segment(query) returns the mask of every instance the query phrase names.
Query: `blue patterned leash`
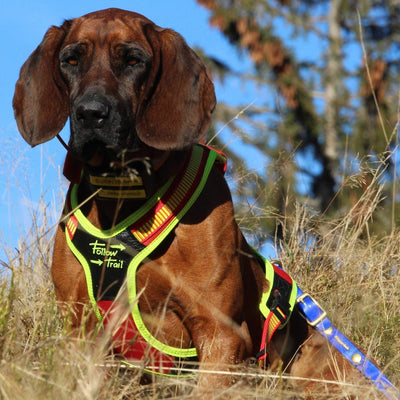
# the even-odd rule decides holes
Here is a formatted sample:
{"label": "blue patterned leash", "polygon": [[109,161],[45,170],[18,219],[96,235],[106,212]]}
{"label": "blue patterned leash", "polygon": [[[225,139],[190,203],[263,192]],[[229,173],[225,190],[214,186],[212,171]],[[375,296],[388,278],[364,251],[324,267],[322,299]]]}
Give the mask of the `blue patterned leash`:
{"label": "blue patterned leash", "polygon": [[297,288],[297,303],[300,310],[303,314],[308,324],[318,330],[340,353],[368,379],[372,381],[377,388],[383,392],[388,399],[393,400],[395,399],[400,400],[400,393],[378,367],[377,367],[348,339],[335,327],[327,317],[326,313],[318,303],[309,294],[305,293],[299,288]]}

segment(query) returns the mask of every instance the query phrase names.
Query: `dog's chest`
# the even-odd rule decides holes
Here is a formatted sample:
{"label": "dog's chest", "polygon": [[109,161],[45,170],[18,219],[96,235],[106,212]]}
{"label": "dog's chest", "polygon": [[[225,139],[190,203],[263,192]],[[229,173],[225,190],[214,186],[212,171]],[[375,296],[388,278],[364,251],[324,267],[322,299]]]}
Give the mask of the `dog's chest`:
{"label": "dog's chest", "polygon": [[[122,319],[123,323],[113,339],[114,343],[120,341],[119,352],[142,351],[149,343],[152,348],[158,351],[157,356],[163,363],[195,357],[197,353],[195,348],[185,348],[191,345],[189,335],[183,326],[178,308],[173,306],[171,277],[162,262],[156,263],[150,261],[161,247],[168,247],[168,238],[186,213],[196,201],[206,184],[210,173],[219,154],[207,148],[196,146],[191,151],[182,170],[168,181],[162,188],[139,209],[109,230],[101,230],[92,223],[79,208],[77,193],[80,185],[73,185],[67,198],[67,211],[75,210],[68,218],[65,229],[65,238],[70,250],[81,264],[85,274],[89,298],[98,319],[106,326],[121,322],[121,308],[118,304],[120,293],[124,294],[128,312]],[[170,337],[179,338],[179,343],[171,342]],[[135,349],[129,346],[135,341]],[[133,358],[138,358],[138,354],[132,354]],[[164,332],[173,332],[166,336]],[[146,320],[146,313],[151,317]],[[162,314],[163,319],[158,318]]]}

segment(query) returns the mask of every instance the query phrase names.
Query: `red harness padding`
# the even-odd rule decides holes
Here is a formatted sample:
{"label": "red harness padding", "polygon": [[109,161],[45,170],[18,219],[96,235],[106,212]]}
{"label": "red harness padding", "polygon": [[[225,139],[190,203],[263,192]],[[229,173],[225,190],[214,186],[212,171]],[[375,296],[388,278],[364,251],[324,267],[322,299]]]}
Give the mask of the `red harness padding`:
{"label": "red harness padding", "polygon": [[[172,368],[175,366],[175,358],[160,351],[149,345],[143,337],[139,334],[131,313],[129,311],[126,316],[121,317],[121,312],[118,308],[118,302],[114,301],[101,300],[97,303],[100,311],[103,317],[102,323],[106,331],[110,334],[113,345],[113,349],[115,353],[123,356],[128,362],[137,364],[138,360],[145,360],[146,364],[151,365],[151,369],[158,373],[165,374],[171,373]],[[124,322],[119,321],[122,317]],[[146,366],[147,370],[150,367]]]}

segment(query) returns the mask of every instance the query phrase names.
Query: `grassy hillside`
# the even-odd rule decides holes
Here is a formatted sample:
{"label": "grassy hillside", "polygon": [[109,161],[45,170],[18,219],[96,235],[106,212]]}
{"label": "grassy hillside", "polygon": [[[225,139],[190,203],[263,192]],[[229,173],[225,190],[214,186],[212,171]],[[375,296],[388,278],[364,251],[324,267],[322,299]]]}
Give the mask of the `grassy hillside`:
{"label": "grassy hillside", "polygon": [[[147,385],[140,385],[141,371],[127,369],[107,355],[107,343],[98,343],[94,347],[89,341],[72,339],[65,330],[55,301],[50,275],[53,228],[47,226],[46,207],[41,206],[33,215],[32,229],[28,235],[22,238],[16,252],[7,249],[9,256],[0,269],[0,398],[16,400],[38,400],[127,399],[193,398],[191,392],[196,380],[158,378],[153,380]],[[285,241],[280,244],[283,264],[304,290],[312,293],[324,307],[335,324],[350,338],[363,348],[370,357],[376,360],[393,383],[400,385],[400,281],[399,277],[400,253],[400,232],[394,231],[386,238],[374,239],[368,235],[368,225],[372,213],[379,203],[375,190],[365,195],[340,221],[332,221],[320,230],[319,217],[298,206],[296,215],[283,221]],[[215,398],[223,394],[232,399],[285,399],[302,398],[301,393],[295,393],[285,376],[275,376],[254,367],[242,367],[237,368],[238,384],[220,393],[214,390]],[[353,387],[338,383],[338,390],[364,400],[380,398],[372,386]],[[323,399],[338,398],[328,390],[316,392],[314,398]]]}

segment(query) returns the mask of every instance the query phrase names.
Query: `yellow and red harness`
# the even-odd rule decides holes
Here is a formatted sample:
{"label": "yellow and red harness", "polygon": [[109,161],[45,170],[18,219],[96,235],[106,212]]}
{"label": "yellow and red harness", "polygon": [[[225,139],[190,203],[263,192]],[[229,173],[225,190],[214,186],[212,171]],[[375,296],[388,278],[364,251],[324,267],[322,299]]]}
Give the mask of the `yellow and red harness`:
{"label": "yellow and red harness", "polygon": [[[74,210],[67,221],[65,232],[67,244],[84,269],[90,301],[99,320],[106,328],[112,318],[117,296],[122,284],[126,282],[131,310],[129,315],[112,335],[115,351],[123,356],[132,365],[139,365],[148,371],[164,375],[173,374],[190,361],[197,360],[197,352],[195,348],[178,348],[169,346],[159,341],[150,333],[142,319],[138,304],[138,295],[136,285],[136,273],[142,263],[159,245],[168,236],[197,199],[205,185],[212,168],[216,167],[225,173],[226,165],[226,157],[221,153],[211,148],[201,145],[195,145],[192,149],[183,168],[141,207],[111,230],[101,230],[93,226],[79,209],[77,195],[79,184],[72,184],[67,197],[67,211]],[[285,325],[296,302],[296,285],[292,280],[278,265],[273,265],[257,254],[265,271],[266,279],[271,283],[269,290],[261,296],[260,309],[266,320],[260,352],[257,356],[262,363],[266,357],[266,345],[276,330]]]}

